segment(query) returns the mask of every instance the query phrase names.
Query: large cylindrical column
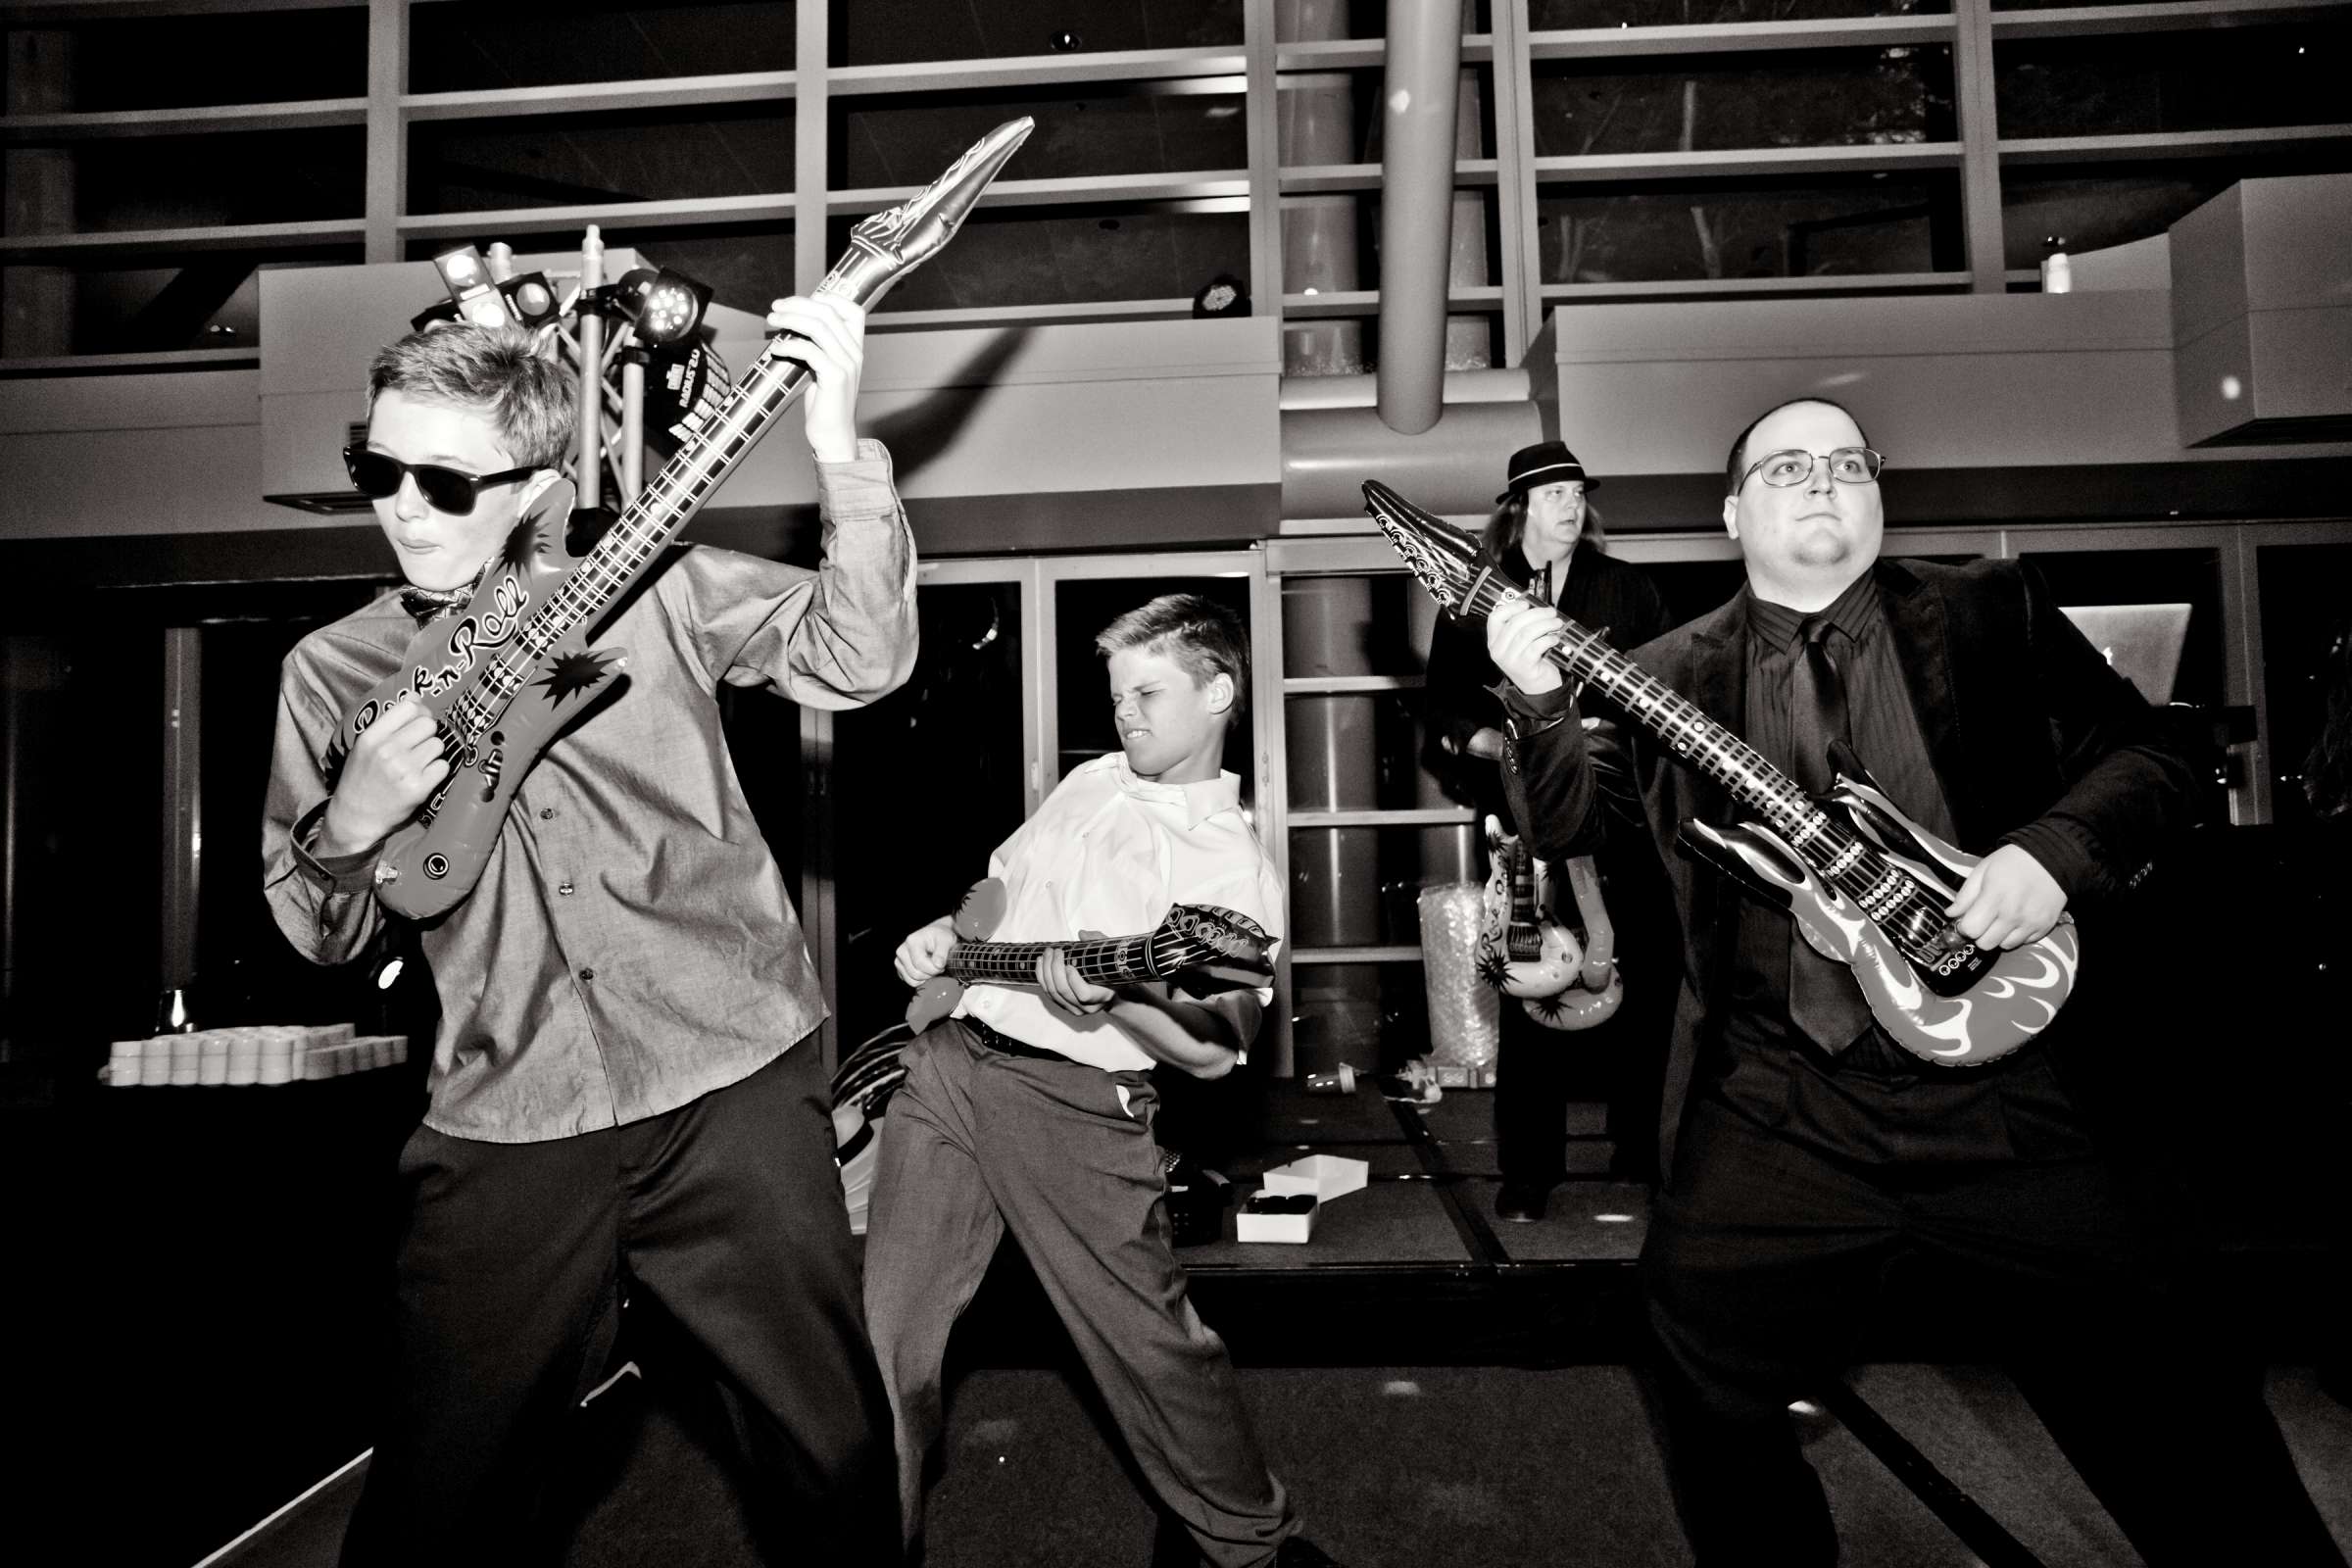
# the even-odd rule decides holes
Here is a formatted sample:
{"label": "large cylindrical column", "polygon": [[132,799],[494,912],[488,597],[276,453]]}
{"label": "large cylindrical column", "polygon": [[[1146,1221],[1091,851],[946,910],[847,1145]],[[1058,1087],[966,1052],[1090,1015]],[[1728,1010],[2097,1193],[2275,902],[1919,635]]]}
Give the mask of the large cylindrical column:
{"label": "large cylindrical column", "polygon": [[[1285,293],[1341,293],[1361,287],[1354,198],[1345,193],[1279,198],[1282,232],[1282,282]],[[1345,164],[1357,160],[1353,142],[1354,94],[1352,78],[1343,72],[1280,75],[1277,101],[1278,162],[1285,167]],[[1284,373],[1306,376],[1361,372],[1365,368],[1360,321],[1307,319],[1284,323]],[[1283,44],[1345,38],[1347,6],[1340,0],[1277,0],[1276,37]]]}
{"label": "large cylindrical column", "polygon": [[1398,0],[1390,7],[1382,110],[1384,155],[1380,279],[1379,411],[1384,423],[1400,434],[1416,435],[1436,425],[1442,412],[1461,40],[1461,0]]}
{"label": "large cylindrical column", "polygon": [[[1292,832],[1289,934],[1296,950],[1371,946],[1382,941],[1379,830],[1369,827],[1307,827]],[[1374,701],[1367,693],[1292,697],[1285,703],[1290,802],[1294,810],[1368,809],[1378,803]],[[1293,963],[1294,1071],[1328,1071],[1344,1061],[1368,1071],[1378,1066],[1378,970],[1369,964]],[[1370,578],[1359,576],[1301,576],[1285,579],[1283,591],[1285,674],[1294,678],[1369,674],[1364,636],[1372,618]]]}
{"label": "large cylindrical column", "polygon": [[[1476,191],[1456,191],[1452,194],[1448,282],[1455,287],[1482,286],[1489,281],[1490,252],[1483,197]],[[1444,360],[1446,370],[1461,370],[1492,368],[1495,363],[1495,348],[1485,317],[1459,316],[1447,319]],[[1466,68],[1459,73],[1454,151],[1457,160],[1475,160],[1482,156],[1483,96],[1475,71]]]}

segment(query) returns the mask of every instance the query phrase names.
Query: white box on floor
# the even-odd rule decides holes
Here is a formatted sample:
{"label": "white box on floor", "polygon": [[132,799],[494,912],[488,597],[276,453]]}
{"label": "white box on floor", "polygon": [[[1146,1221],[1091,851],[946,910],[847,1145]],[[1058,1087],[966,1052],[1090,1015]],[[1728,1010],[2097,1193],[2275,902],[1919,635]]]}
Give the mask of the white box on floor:
{"label": "white box on floor", "polygon": [[[1282,1193],[1261,1193],[1245,1201],[1236,1216],[1236,1240],[1242,1243],[1274,1243],[1304,1244],[1310,1240],[1315,1219],[1321,1205],[1310,1194]],[[1255,1206],[1264,1198],[1272,1198],[1284,1204],[1282,1210],[1271,1212],[1258,1211]],[[1295,1206],[1301,1197],[1304,1200],[1303,1207]]]}
{"label": "white box on floor", "polygon": [[1343,1156],[1316,1154],[1266,1170],[1263,1179],[1263,1191],[1275,1194],[1309,1194],[1325,1204],[1339,1197],[1364,1189],[1368,1182],[1369,1162]]}

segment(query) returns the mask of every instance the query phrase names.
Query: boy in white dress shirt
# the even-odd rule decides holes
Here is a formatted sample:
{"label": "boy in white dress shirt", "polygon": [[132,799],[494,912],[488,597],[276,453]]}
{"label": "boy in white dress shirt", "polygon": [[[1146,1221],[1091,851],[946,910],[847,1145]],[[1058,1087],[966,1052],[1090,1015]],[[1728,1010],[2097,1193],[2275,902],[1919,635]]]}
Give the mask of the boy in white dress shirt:
{"label": "boy in white dress shirt", "polygon": [[[910,1551],[920,1538],[925,1458],[943,1424],[942,1363],[952,1325],[972,1298],[1006,1228],[1021,1246],[1160,1503],[1215,1568],[1309,1568],[1331,1560],[1305,1541],[1255,1442],[1223,1344],[1194,1313],[1171,1244],[1160,1154],[1152,1135],[1156,1062],[1207,1079],[1229,1072],[1254,1034],[1271,987],[1189,995],[1160,983],[1104,988],[1082,979],[1056,947],[1040,955],[1033,989],[973,983],[956,1011],[906,1051],[906,1075],[882,1125],[865,1258],[866,1308],[896,1423],[904,1514]],[[1106,661],[1122,750],[1081,765],[990,858],[989,874],[1006,884],[1006,911],[992,941],[1047,942],[1152,931],[1175,903],[1234,909],[1280,937],[1284,896],[1271,862],[1239,810],[1239,777],[1219,769],[1227,727],[1239,714],[1249,679],[1246,633],[1234,613],[1200,596],[1170,595],[1118,618],[1096,641]],[[942,971],[956,938],[951,915],[911,932],[896,953],[899,976],[914,986]]]}

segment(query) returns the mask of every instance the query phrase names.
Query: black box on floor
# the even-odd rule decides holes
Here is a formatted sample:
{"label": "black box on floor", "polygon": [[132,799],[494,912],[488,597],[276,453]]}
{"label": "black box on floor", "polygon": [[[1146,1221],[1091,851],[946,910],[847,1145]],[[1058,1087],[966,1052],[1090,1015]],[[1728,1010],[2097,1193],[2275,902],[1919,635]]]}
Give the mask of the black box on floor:
{"label": "black box on floor", "polygon": [[1178,1155],[1169,1162],[1167,1200],[1174,1246],[1209,1245],[1223,1238],[1222,1210],[1233,1201],[1233,1190],[1226,1176]]}

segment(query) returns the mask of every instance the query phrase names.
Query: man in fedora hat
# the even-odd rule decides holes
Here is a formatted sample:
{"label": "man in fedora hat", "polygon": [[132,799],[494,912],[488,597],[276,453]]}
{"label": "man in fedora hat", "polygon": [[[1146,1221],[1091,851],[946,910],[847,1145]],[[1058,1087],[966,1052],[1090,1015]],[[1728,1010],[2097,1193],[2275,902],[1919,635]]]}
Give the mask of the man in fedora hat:
{"label": "man in fedora hat", "polygon": [[[1600,863],[1624,952],[1632,953],[1636,973],[1619,1015],[1574,1039],[1537,1026],[1514,1005],[1505,1008],[1494,1113],[1502,1181],[1494,1203],[1498,1218],[1523,1223],[1540,1219],[1566,1167],[1566,1105],[1574,1090],[1610,1099],[1621,1159],[1638,1170],[1647,1165],[1644,1138],[1655,1097],[1638,1092],[1638,1063],[1654,1057],[1642,1042],[1663,1022],[1651,1004],[1669,992],[1662,969],[1653,984],[1640,984],[1641,966],[1670,952],[1669,942],[1644,935],[1664,906],[1655,869],[1604,855]],[[1562,441],[1545,441],[1515,451],[1484,536],[1487,557],[1529,596],[1630,649],[1662,634],[1676,622],[1662,596],[1642,569],[1607,556],[1600,516],[1590,496],[1599,485]],[[1504,678],[1488,658],[1481,626],[1445,616],[1433,632],[1424,715],[1431,744],[1424,760],[1455,796],[1518,833],[1500,775],[1504,710],[1494,691]]]}

